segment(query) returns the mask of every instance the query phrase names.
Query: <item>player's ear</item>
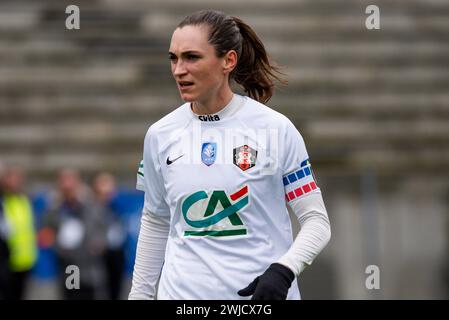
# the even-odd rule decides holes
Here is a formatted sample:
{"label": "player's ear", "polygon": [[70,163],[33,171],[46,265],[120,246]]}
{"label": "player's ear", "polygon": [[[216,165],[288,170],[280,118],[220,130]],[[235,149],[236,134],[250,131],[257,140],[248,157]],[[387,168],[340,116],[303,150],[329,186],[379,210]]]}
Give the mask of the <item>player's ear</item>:
{"label": "player's ear", "polygon": [[227,74],[231,72],[236,67],[237,63],[237,54],[235,50],[229,50],[225,55],[223,59],[223,70],[224,74]]}

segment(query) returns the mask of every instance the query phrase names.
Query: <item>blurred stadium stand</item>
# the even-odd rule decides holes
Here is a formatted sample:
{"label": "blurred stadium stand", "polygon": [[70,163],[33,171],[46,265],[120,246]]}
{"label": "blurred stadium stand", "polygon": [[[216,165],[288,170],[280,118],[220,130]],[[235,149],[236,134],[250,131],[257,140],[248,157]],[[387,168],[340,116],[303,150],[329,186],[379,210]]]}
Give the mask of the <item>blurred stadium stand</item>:
{"label": "blurred stadium stand", "polygon": [[[185,15],[203,8],[218,9],[245,19],[262,38],[273,58],[285,68],[289,85],[279,90],[269,105],[291,118],[305,138],[317,178],[321,185],[333,228],[331,243],[300,279],[304,299],[319,298],[364,299],[449,298],[448,221],[449,175],[449,2],[445,0],[360,1],[288,0],[207,1],[141,0],[82,0],[76,2],[63,0],[1,0],[0,5],[0,160],[21,164],[29,172],[30,190],[37,192],[51,184],[58,169],[68,167],[79,168],[88,178],[101,169],[114,173],[125,188],[133,188],[137,166],[141,158],[143,139],[148,126],[181,104],[170,73],[167,52],[172,30]],[[75,3],[81,8],[81,30],[65,29],[65,7]],[[370,4],[379,5],[381,13],[381,30],[365,29],[365,7]],[[381,273],[381,290],[365,289],[365,267],[371,264],[379,265]]]}

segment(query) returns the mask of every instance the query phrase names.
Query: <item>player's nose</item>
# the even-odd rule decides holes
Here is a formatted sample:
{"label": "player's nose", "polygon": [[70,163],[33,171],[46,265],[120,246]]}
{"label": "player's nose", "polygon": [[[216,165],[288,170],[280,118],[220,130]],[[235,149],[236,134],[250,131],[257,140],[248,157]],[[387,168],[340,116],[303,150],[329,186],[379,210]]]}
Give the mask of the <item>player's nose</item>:
{"label": "player's nose", "polygon": [[179,79],[179,76],[185,75],[187,73],[187,69],[186,69],[184,64],[180,61],[178,61],[173,67],[173,68],[172,72],[175,77]]}

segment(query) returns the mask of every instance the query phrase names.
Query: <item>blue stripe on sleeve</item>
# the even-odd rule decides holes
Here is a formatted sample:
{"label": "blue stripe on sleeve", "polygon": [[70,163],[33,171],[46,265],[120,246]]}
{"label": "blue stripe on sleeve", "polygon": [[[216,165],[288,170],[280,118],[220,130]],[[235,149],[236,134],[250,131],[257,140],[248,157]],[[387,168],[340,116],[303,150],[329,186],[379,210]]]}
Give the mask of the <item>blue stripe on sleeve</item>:
{"label": "blue stripe on sleeve", "polygon": [[296,173],[298,179],[302,179],[305,175],[303,170],[298,170]]}
{"label": "blue stripe on sleeve", "polygon": [[297,178],[295,174],[296,173],[291,173],[293,174],[288,175],[288,179],[290,183],[291,183],[297,180]]}
{"label": "blue stripe on sleeve", "polygon": [[309,167],[305,167],[307,168],[304,168],[304,171],[306,175],[307,176],[311,174],[310,168]]}
{"label": "blue stripe on sleeve", "polygon": [[310,166],[309,159],[305,159],[307,160],[302,161],[300,165],[301,169],[295,172],[283,177],[283,182],[284,186],[286,186],[290,184],[307,176],[311,175],[311,171]]}
{"label": "blue stripe on sleeve", "polygon": [[304,160],[302,163],[301,161],[300,167],[306,166],[308,163],[309,159]]}

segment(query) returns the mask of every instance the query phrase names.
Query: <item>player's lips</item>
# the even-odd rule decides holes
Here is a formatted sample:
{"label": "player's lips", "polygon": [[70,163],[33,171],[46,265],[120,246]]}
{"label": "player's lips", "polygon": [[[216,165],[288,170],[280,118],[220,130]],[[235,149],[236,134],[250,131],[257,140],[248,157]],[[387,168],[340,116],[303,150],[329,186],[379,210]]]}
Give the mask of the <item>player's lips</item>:
{"label": "player's lips", "polygon": [[187,81],[178,81],[178,85],[181,90],[183,90],[191,88],[194,84],[193,82]]}

